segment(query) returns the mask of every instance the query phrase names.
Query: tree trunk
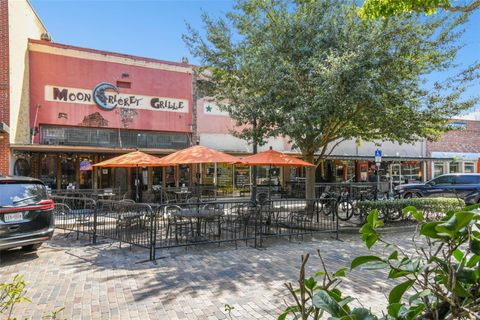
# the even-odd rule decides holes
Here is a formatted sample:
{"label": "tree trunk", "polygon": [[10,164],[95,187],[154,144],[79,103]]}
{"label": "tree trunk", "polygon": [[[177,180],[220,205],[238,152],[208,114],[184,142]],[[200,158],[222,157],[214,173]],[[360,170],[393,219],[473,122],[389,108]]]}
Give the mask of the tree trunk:
{"label": "tree trunk", "polygon": [[[316,195],[315,194],[316,167],[317,169],[316,165],[315,167],[308,167],[306,171],[306,182],[305,191],[306,189],[305,195],[306,199],[314,199]],[[311,163],[314,163],[314,153],[306,153],[308,154],[303,154],[304,160]]]}
{"label": "tree trunk", "polygon": [[[252,168],[252,177],[251,186],[252,184],[251,191],[251,197],[250,201],[254,203],[256,202],[257,190],[257,168],[258,167],[254,166]],[[258,150],[257,149],[257,144],[255,141],[253,144],[253,154],[257,154]]]}

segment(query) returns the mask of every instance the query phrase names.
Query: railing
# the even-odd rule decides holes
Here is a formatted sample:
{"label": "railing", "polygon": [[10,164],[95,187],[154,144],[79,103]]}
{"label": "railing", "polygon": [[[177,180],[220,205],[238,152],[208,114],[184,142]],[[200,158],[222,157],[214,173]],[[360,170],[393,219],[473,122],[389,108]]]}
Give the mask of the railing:
{"label": "railing", "polygon": [[[347,182],[325,183],[315,183],[315,198],[321,197],[326,192],[342,194],[343,193],[348,193],[353,200],[372,200],[374,199],[388,197],[390,193],[390,186],[388,182],[382,181],[378,184],[375,182]],[[287,182],[285,188],[288,197],[297,198],[305,198],[305,182]]]}
{"label": "railing", "polygon": [[290,237],[323,232],[335,232],[338,238],[337,199],[313,199],[309,200],[289,199],[270,200],[257,203],[246,201],[225,201],[193,202],[177,204],[145,204],[128,201],[95,200],[76,197],[54,196],[56,227],[76,233],[78,238],[79,234],[87,234],[92,243],[96,243],[98,236],[149,249],[151,260],[155,259],[157,250],[175,247],[193,246],[216,243],[233,243],[237,247],[239,242],[256,247],[262,246],[265,239],[272,237]]}

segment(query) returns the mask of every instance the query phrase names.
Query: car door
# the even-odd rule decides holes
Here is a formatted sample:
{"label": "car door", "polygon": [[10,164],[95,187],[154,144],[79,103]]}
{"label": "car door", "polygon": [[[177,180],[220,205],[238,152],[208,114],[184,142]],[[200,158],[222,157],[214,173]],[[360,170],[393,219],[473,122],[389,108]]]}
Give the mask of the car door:
{"label": "car door", "polygon": [[442,175],[432,180],[427,183],[428,186],[425,190],[425,195],[429,197],[454,197],[455,195],[453,191],[454,183],[454,176],[450,175]]}
{"label": "car door", "polygon": [[478,176],[472,175],[467,175],[469,174],[465,175],[459,175],[454,177],[455,179],[455,184],[453,189],[454,191],[454,197],[458,196],[459,197],[463,199],[468,196],[474,192],[478,190]]}

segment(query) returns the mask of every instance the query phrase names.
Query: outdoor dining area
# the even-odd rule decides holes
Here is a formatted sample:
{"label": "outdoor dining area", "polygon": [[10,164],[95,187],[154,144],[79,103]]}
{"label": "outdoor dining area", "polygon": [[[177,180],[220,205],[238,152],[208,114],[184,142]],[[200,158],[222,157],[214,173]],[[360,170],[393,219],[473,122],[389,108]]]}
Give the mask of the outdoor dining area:
{"label": "outdoor dining area", "polygon": [[[93,244],[101,237],[150,249],[150,258],[155,259],[155,250],[176,247],[187,247],[202,244],[230,242],[236,245],[240,242],[254,246],[261,246],[264,239],[274,236],[299,236],[315,232],[338,232],[338,219],[335,219],[335,199],[314,200],[273,198],[269,189],[259,197],[220,198],[215,194],[216,188],[208,189],[201,186],[187,188],[183,187],[157,190],[158,196],[153,202],[140,202],[138,182],[136,184],[134,200],[124,197],[114,189],[95,190],[95,192],[66,191],[53,194],[55,206],[56,227],[68,231],[66,235],[87,235]],[[271,150],[241,159],[203,146],[194,146],[160,158],[136,151],[95,164],[98,167],[128,167],[137,171],[142,167],[157,166],[190,165],[194,174],[200,164],[210,163],[245,164],[251,166],[275,166],[314,167],[313,165],[300,159]]]}

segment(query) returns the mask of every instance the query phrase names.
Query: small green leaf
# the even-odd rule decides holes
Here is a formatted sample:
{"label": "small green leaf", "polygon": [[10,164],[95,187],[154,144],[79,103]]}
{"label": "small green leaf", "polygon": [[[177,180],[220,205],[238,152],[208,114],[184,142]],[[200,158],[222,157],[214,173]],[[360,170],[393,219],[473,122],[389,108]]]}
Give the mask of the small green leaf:
{"label": "small green leaf", "polygon": [[421,291],[413,295],[409,298],[409,303],[412,304],[417,300],[427,296],[431,294],[431,291],[428,289]]}
{"label": "small green leaf", "polygon": [[389,273],[388,278],[393,279],[397,278],[402,277],[411,273],[411,272],[403,270],[397,269],[391,269]]}
{"label": "small green leaf", "polygon": [[389,255],[388,260],[398,260],[398,251],[396,250],[394,251]]}
{"label": "small green leaf", "polygon": [[387,308],[388,315],[389,315],[395,319],[399,318],[398,317],[399,312],[402,305],[403,304],[397,303],[392,303],[388,305]]}
{"label": "small green leaf", "polygon": [[349,268],[344,267],[339,269],[334,273],[333,272],[333,276],[336,277],[345,277],[346,275],[345,271]]}
{"label": "small green leaf", "polygon": [[471,252],[479,256],[480,256],[480,239],[477,238],[472,236],[471,239],[470,248]]}
{"label": "small green leaf", "polygon": [[315,287],[317,283],[313,277],[309,277],[311,278],[306,279],[304,282],[305,287],[311,290]]}
{"label": "small green leaf", "polygon": [[480,261],[480,255],[476,255],[476,254],[474,255],[467,261],[466,266],[467,267],[471,268],[477,265]]}
{"label": "small green leaf", "polygon": [[298,306],[288,306],[283,313],[278,316],[277,320],[285,320],[287,316],[291,313],[298,312],[299,310]]}
{"label": "small green leaf", "polygon": [[391,291],[388,298],[389,304],[399,303],[402,297],[407,290],[412,286],[415,281],[413,280],[408,280],[394,287]]}
{"label": "small green leaf", "polygon": [[365,308],[354,308],[351,313],[352,316],[354,316],[354,319],[359,320],[378,320],[378,318],[370,312],[371,311]]}
{"label": "small green leaf", "polygon": [[320,290],[313,296],[312,303],[315,307],[326,312],[332,316],[336,317],[340,317],[339,307],[336,301],[329,295],[327,291],[323,290]]}
{"label": "small green leaf", "polygon": [[436,229],[436,227],[442,222],[436,221],[432,222],[431,222],[423,224],[420,229],[420,234],[433,239],[439,239],[443,238]]}
{"label": "small green leaf", "polygon": [[407,216],[407,215],[412,214],[413,217],[418,221],[422,221],[424,220],[424,216],[422,212],[418,211],[416,207],[412,206],[408,206],[402,210],[403,214]]}
{"label": "small green leaf", "polygon": [[382,262],[384,261],[380,258],[376,256],[359,256],[352,260],[351,267],[349,268],[353,269],[358,267],[359,266],[369,262],[378,261]]}
{"label": "small green leaf", "polygon": [[457,249],[452,252],[454,253],[452,253],[455,259],[459,262],[461,262],[464,257],[464,252],[458,248]]}

